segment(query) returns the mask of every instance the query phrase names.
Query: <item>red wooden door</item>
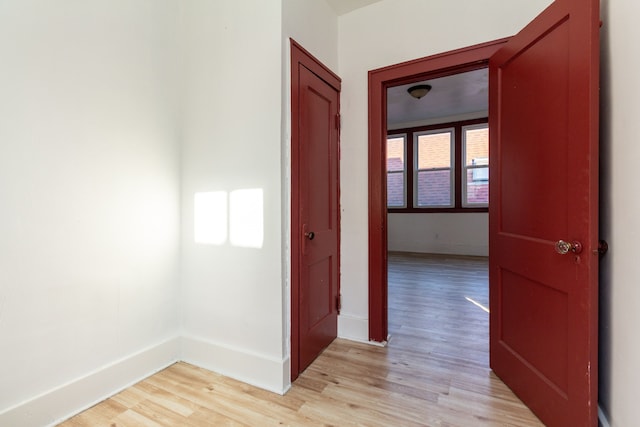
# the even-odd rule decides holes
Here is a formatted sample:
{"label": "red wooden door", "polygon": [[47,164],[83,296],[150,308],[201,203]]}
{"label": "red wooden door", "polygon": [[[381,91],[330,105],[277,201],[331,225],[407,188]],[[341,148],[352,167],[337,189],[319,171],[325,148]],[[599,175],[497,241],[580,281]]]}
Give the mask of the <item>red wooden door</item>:
{"label": "red wooden door", "polygon": [[[491,169],[490,220],[490,326],[491,368],[548,426],[597,426],[597,391],[598,145],[599,0],[557,0],[538,17],[497,52],[490,60],[490,143]],[[562,256],[555,249],[560,240],[582,244]]]}
{"label": "red wooden door", "polygon": [[297,86],[294,93],[296,114],[295,133],[291,143],[296,145],[292,152],[296,166],[291,172],[295,181],[292,208],[296,210],[292,215],[292,250],[297,258],[292,274],[294,278],[292,297],[292,379],[296,377],[337,337],[337,327],[339,284],[339,106],[339,81],[318,63],[305,56],[303,51],[298,51],[291,59],[300,61],[295,67]]}

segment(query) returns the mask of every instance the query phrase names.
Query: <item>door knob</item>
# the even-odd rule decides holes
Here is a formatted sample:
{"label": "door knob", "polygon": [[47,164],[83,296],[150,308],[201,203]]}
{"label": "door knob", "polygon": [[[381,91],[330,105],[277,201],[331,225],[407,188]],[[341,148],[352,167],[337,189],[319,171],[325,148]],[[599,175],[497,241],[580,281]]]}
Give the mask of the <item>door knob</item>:
{"label": "door knob", "polygon": [[306,235],[304,236],[310,240],[313,240],[315,236],[315,233],[313,232],[307,232],[303,235]]}
{"label": "door knob", "polygon": [[581,243],[577,241],[571,242],[567,242],[563,240],[560,240],[555,243],[555,249],[558,254],[564,255],[570,252],[577,254],[581,253],[583,248]]}

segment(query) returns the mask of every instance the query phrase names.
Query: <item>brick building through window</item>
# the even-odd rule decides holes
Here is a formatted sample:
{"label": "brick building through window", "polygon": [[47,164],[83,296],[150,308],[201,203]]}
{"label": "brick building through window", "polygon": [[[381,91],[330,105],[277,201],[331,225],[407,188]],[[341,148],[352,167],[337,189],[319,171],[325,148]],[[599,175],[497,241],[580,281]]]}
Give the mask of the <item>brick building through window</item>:
{"label": "brick building through window", "polygon": [[487,119],[418,128],[413,128],[390,132],[387,141],[387,205],[390,211],[398,212],[420,210],[461,210],[477,208],[488,208],[489,178],[488,126]]}

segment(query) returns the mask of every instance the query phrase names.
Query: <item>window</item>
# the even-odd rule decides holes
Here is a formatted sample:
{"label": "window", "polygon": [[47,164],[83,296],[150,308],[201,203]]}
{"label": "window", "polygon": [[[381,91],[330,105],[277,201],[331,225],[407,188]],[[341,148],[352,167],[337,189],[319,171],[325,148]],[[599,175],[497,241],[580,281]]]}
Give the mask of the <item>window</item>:
{"label": "window", "polygon": [[432,212],[486,211],[488,206],[489,182],[488,128],[486,119],[469,121],[393,131],[387,138],[387,208],[393,212]]}
{"label": "window", "polygon": [[464,153],[464,167],[463,196],[462,205],[466,207],[475,206],[488,206],[489,188],[489,172],[488,127],[485,123],[478,125],[464,126],[462,129],[462,142]]}
{"label": "window", "polygon": [[454,129],[427,131],[414,134],[414,140],[416,156],[415,179],[416,184],[415,207],[454,207],[453,186],[453,179]]}
{"label": "window", "polygon": [[405,154],[406,140],[406,134],[389,136],[387,140],[387,206],[398,208],[406,207],[406,158]]}

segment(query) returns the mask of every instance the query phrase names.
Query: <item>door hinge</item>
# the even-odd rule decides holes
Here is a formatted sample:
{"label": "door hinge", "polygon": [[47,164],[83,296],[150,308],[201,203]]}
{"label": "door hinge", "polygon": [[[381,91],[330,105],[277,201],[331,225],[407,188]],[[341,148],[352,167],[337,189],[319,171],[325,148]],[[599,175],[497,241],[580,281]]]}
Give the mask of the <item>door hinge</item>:
{"label": "door hinge", "polygon": [[341,129],[341,118],[340,114],[336,114],[335,119],[335,125],[337,130],[340,131]]}
{"label": "door hinge", "polygon": [[341,296],[339,293],[336,297],[336,309],[338,314],[340,314],[341,306]]}
{"label": "door hinge", "polygon": [[605,255],[608,251],[609,247],[608,243],[604,240],[599,240],[597,250],[596,248],[593,252],[601,257]]}

